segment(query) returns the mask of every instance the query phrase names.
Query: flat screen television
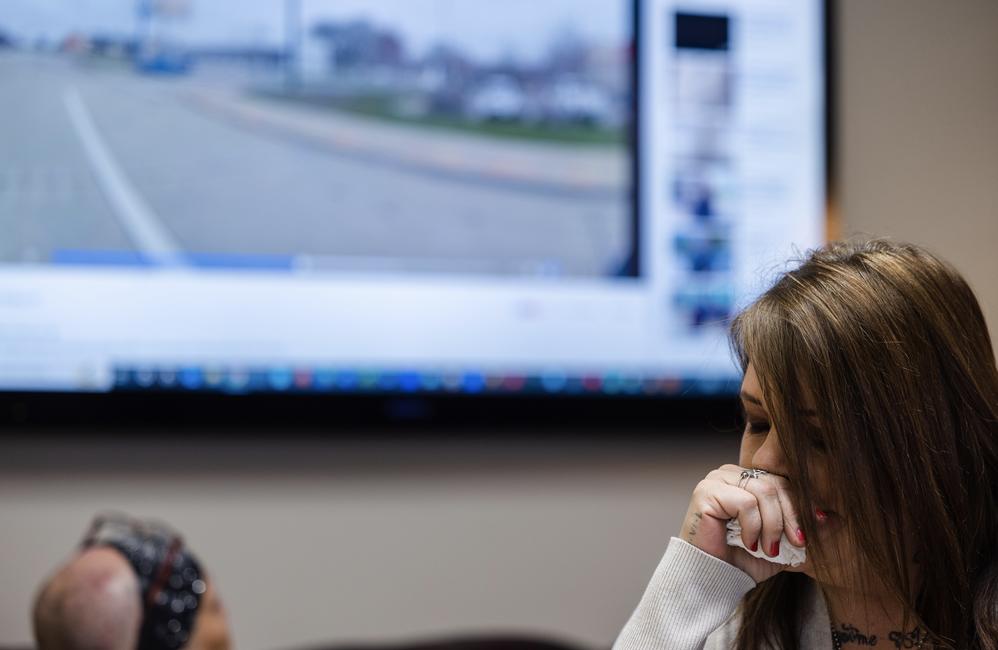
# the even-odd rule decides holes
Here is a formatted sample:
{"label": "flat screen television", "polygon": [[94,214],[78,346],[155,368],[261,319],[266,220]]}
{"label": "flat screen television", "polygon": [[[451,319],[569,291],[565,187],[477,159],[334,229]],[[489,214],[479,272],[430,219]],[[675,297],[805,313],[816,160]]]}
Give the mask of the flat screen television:
{"label": "flat screen television", "polygon": [[724,336],[727,318],[765,287],[782,260],[825,241],[829,180],[828,7],[819,0],[87,0],[5,0],[0,26],[0,417],[6,422],[83,424],[127,420],[152,423],[362,423],[389,419],[468,422],[591,420],[598,411],[618,421],[651,416],[664,424],[690,406],[732,399],[740,377]]}

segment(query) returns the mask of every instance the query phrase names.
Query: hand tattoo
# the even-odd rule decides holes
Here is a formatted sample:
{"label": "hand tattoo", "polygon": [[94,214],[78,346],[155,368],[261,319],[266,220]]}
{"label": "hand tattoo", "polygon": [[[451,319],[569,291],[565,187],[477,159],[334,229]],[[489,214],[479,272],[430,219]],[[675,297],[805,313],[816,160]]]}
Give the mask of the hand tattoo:
{"label": "hand tattoo", "polygon": [[702,513],[697,512],[693,514],[693,519],[686,537],[686,541],[692,544],[696,535],[700,521],[702,520]]}

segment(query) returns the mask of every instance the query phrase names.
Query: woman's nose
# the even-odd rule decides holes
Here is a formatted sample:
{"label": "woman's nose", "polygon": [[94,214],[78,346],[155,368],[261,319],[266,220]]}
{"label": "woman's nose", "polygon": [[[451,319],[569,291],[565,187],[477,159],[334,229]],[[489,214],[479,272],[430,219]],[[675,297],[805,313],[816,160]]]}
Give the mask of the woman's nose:
{"label": "woman's nose", "polygon": [[755,452],[752,457],[753,467],[764,469],[772,473],[786,476],[787,471],[786,457],[780,444],[779,439],[774,429],[769,432],[764,442]]}

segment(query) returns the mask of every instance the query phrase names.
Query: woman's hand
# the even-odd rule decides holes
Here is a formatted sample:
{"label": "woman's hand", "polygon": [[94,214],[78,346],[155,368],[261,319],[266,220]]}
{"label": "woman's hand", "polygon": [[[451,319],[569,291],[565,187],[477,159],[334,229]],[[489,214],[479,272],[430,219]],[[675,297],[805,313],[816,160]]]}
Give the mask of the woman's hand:
{"label": "woman's hand", "polygon": [[[784,566],[754,557],[739,547],[729,546],[726,541],[728,519],[737,519],[741,527],[742,542],[750,549],[762,548],[769,557],[778,555],[782,533],[796,546],[804,547],[798,519],[791,504],[787,479],[778,475],[766,474],[750,479],[741,479],[741,472],[747,469],[730,463],[710,472],[695,488],[682,527],[680,537],[705,552],[743,570],[757,582],[762,582],[783,570]],[[740,481],[744,487],[737,487]]]}

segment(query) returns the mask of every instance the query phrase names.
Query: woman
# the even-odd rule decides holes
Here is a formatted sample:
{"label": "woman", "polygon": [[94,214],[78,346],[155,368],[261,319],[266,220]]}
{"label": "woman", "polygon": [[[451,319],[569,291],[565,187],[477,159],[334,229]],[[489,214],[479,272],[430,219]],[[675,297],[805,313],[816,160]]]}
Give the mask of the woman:
{"label": "woman", "polygon": [[[998,650],[998,370],[982,312],[969,286],[951,266],[918,247],[877,240],[862,244],[835,244],[813,253],[732,321],[731,340],[744,372],[740,396],[746,420],[738,463],[713,470],[695,488],[679,537],[673,537],[642,601],[615,644],[615,650],[848,648],[862,646]],[[740,542],[773,558],[783,543],[806,549],[806,561],[795,568],[762,559],[726,542],[726,524],[733,519],[741,526]]]}

